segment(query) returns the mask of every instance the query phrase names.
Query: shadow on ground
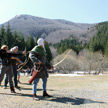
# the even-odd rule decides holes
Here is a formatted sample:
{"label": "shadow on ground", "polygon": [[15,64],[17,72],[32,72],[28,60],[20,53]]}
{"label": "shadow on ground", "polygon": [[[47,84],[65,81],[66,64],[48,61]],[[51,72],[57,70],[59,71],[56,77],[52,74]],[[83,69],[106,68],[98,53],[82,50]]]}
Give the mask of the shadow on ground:
{"label": "shadow on ground", "polygon": [[22,82],[19,84],[26,85],[33,85],[31,84]]}
{"label": "shadow on ground", "polygon": [[[41,99],[40,100],[52,101],[50,102],[64,103],[66,104],[71,103],[73,105],[78,105],[85,104],[89,104],[96,103],[105,104],[105,102],[94,101],[90,99],[83,98],[75,97],[69,98],[71,97],[57,97],[45,98],[41,96],[37,96]],[[20,93],[12,94],[4,93],[0,93],[0,95],[9,95],[16,96],[27,97],[31,97],[32,98],[33,97],[32,94],[26,94]]]}
{"label": "shadow on ground", "polygon": [[[32,88],[25,88],[21,87],[21,90],[32,90]],[[50,89],[46,89],[49,91],[54,91],[56,90]],[[44,89],[37,89],[37,91],[42,91]]]}
{"label": "shadow on ground", "polygon": [[82,98],[74,97],[76,98],[72,97],[74,98],[64,97],[57,97],[50,100],[51,101],[62,103],[71,103],[72,105],[76,105],[87,104],[98,103],[105,104],[105,102],[94,101],[89,99]]}

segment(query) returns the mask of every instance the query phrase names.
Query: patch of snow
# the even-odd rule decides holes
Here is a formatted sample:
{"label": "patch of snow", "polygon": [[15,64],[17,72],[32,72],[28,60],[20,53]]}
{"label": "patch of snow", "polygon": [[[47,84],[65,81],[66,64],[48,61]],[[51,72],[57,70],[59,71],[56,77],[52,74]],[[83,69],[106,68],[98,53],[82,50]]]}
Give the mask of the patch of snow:
{"label": "patch of snow", "polygon": [[75,71],[72,73],[78,74],[82,74],[87,73],[89,72],[83,71]]}
{"label": "patch of snow", "polygon": [[84,75],[72,74],[50,74],[50,76],[67,76],[71,77],[78,76],[82,76]]}

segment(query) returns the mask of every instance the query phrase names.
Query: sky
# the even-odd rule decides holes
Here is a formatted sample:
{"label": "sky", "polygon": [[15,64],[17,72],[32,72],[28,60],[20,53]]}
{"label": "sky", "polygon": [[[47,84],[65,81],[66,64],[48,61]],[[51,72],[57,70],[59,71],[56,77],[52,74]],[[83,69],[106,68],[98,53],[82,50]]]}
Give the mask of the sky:
{"label": "sky", "polygon": [[108,0],[0,0],[0,24],[2,24],[6,22],[11,19],[17,15],[25,14],[35,16],[51,19],[63,19],[78,23],[96,23],[106,21],[108,21]]}

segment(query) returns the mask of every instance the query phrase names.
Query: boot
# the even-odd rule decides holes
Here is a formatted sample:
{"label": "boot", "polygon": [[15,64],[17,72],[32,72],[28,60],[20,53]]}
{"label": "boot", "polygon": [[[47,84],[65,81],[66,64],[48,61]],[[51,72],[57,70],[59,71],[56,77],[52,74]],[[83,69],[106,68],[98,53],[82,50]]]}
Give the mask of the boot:
{"label": "boot", "polygon": [[45,91],[43,91],[43,97],[53,97],[50,95]]}
{"label": "boot", "polygon": [[39,101],[40,100],[35,93],[34,95],[33,93],[33,100]]}
{"label": "boot", "polygon": [[10,87],[11,93],[16,93],[14,87]]}
{"label": "boot", "polygon": [[18,83],[20,83],[21,85],[21,83],[18,79]]}
{"label": "boot", "polygon": [[17,86],[15,86],[15,88],[21,91],[21,87]]}
{"label": "boot", "polygon": [[4,89],[7,89],[7,86],[4,86]]}

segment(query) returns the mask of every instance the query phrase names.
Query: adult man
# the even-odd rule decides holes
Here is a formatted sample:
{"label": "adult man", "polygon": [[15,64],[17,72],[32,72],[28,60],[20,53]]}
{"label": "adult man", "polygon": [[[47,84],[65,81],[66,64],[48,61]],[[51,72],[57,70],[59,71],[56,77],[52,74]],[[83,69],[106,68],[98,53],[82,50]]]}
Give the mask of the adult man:
{"label": "adult man", "polygon": [[36,97],[38,96],[36,95],[37,91],[37,85],[39,81],[40,78],[42,78],[42,79],[43,85],[42,83],[43,91],[43,96],[46,97],[44,96],[50,97],[51,97],[51,96],[47,94],[46,90],[47,82],[48,75],[47,71],[47,67],[49,69],[53,68],[52,67],[48,62],[46,55],[46,52],[44,44],[45,44],[44,39],[43,38],[39,38],[37,42],[38,45],[33,48],[30,53],[29,56],[34,65],[34,68],[36,65],[36,71],[37,69],[38,73],[33,83],[33,99],[38,101],[40,99]]}
{"label": "adult man", "polygon": [[11,93],[16,93],[14,89],[12,78],[13,76],[12,68],[11,59],[17,59],[14,57],[13,56],[17,55],[15,56],[20,55],[22,55],[24,53],[20,54],[13,54],[9,52],[8,51],[8,46],[7,45],[3,45],[1,48],[0,52],[0,56],[2,60],[2,66],[0,76],[0,86],[1,84],[1,83],[4,77],[4,76],[6,72],[9,78],[9,81]]}
{"label": "adult man", "polygon": [[[15,88],[20,89],[19,85],[18,87],[17,74],[17,67],[16,63],[18,62],[19,64],[23,64],[21,60],[19,58],[15,57],[13,58],[16,58],[11,60],[11,61],[13,72],[14,80],[14,84]],[[12,53],[15,53],[15,55],[18,51],[18,46],[14,46],[14,47],[10,49],[11,54]],[[7,88],[8,78],[8,76],[7,73],[5,79],[4,84],[4,88]]]}

